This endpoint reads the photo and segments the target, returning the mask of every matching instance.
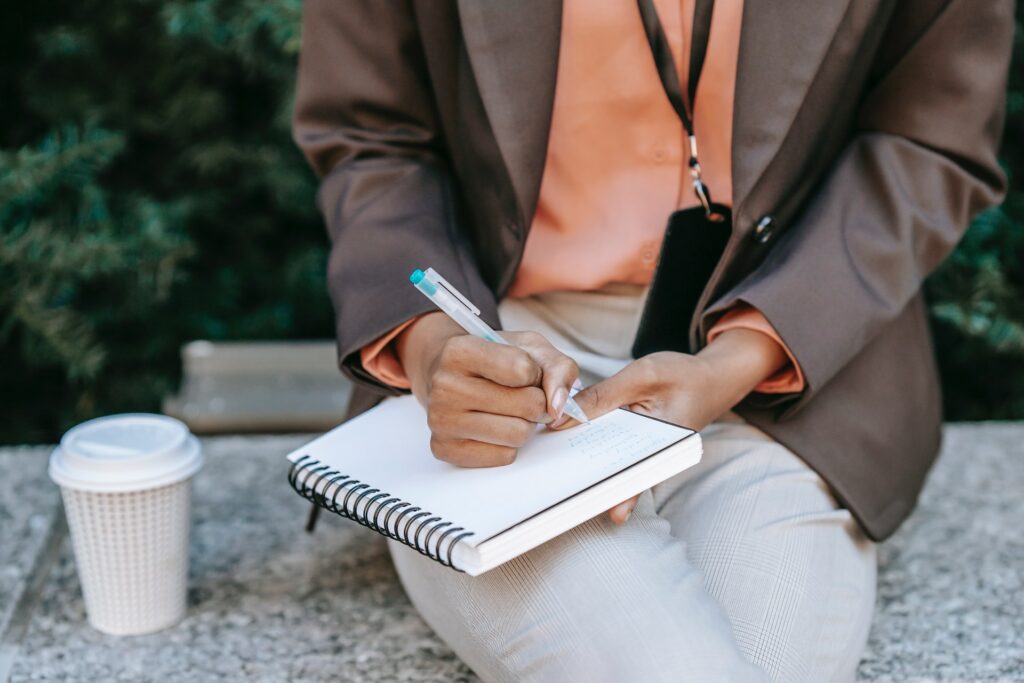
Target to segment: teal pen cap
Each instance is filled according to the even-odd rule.
[[[428,296],[433,296],[437,290],[436,285],[427,278],[425,273],[420,269],[416,269],[411,274],[409,280],[415,286]]]

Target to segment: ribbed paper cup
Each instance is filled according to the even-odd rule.
[[[135,635],[153,632],[174,625],[185,616],[191,510],[191,479],[203,463],[199,442],[180,421],[159,415],[131,414],[99,418],[75,427],[66,434],[50,459],[50,477],[60,485],[89,623],[98,630],[115,635]]]

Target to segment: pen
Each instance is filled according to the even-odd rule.
[[[410,282],[420,291],[469,334],[488,341],[501,344],[509,344],[502,338],[485,322],[479,316],[480,310],[432,268],[428,268],[425,272],[417,268],[410,276]],[[564,412],[581,423],[589,423],[589,419],[572,398],[568,397],[564,408]]]

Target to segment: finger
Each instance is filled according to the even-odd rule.
[[[539,386],[542,376],[540,365],[524,350],[515,346],[490,342],[468,335],[463,335],[450,338],[442,349],[440,363],[442,368],[487,379],[507,387]]]
[[[617,524],[622,524],[626,522],[631,514],[637,503],[639,496],[635,496],[621,503],[609,510],[609,515],[612,521]]]
[[[569,395],[570,389],[578,377],[579,373],[578,367],[574,360],[552,349],[553,353],[541,361],[542,375],[542,386],[548,402],[548,413],[554,421],[562,416]]]
[[[617,408],[632,404],[644,398],[644,393],[651,381],[649,374],[650,369],[642,358],[631,363],[611,377],[590,386],[577,393],[574,398],[577,404],[589,418],[595,418]],[[564,417],[563,422],[551,424],[551,428],[563,428],[577,423],[574,419]]]
[[[449,372],[434,375],[430,396],[430,405],[446,409],[474,411],[521,418],[536,423],[549,423],[551,419],[547,412],[547,404],[544,392],[540,387],[511,388],[480,377],[461,375]]]
[[[430,444],[432,453],[438,459],[460,467],[491,467],[507,465],[515,461],[516,449],[510,447],[467,440],[454,439],[450,440],[432,437]]]
[[[541,385],[547,398],[547,410],[553,421],[560,418],[569,395],[569,391],[579,375],[579,370],[575,361],[555,348],[544,336],[533,331],[510,335],[517,345],[527,351],[541,367],[542,375]]]
[[[489,444],[517,448],[523,445],[536,432],[536,424],[521,418],[477,412],[452,412],[430,411],[428,415],[428,424],[433,435],[445,440],[469,440]]]

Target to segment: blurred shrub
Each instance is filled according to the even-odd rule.
[[[938,358],[944,386],[946,414],[949,419],[973,420],[988,419],[1024,419],[1024,1],[1016,4],[1016,27],[1014,53],[1007,103],[1007,117],[1002,149],[1003,166],[1009,178],[1010,190],[1004,204],[978,217],[955,252],[927,282],[926,291],[929,297]]]
[[[6,3],[0,16],[0,441],[52,441],[67,425],[93,415],[126,410],[157,410],[160,398],[178,385],[178,347],[189,339],[300,338],[331,336],[331,312],[324,288],[325,238],[314,204],[315,181],[290,141],[289,125],[301,0],[84,0],[73,2]],[[928,284],[950,416],[954,418],[1024,417],[1024,193],[1018,188],[1003,207],[980,218],[957,253]],[[1019,17],[1017,57],[1011,90],[1004,160],[1013,179],[1024,178],[1024,88]]]
[[[301,5],[299,0],[80,0],[5,3],[0,13],[0,410],[0,441],[50,441],[71,423],[92,415],[127,410],[158,410],[161,397],[177,388],[180,344],[191,339],[331,337],[331,311],[324,287],[325,234],[314,206],[315,180],[290,140],[290,114]]]

